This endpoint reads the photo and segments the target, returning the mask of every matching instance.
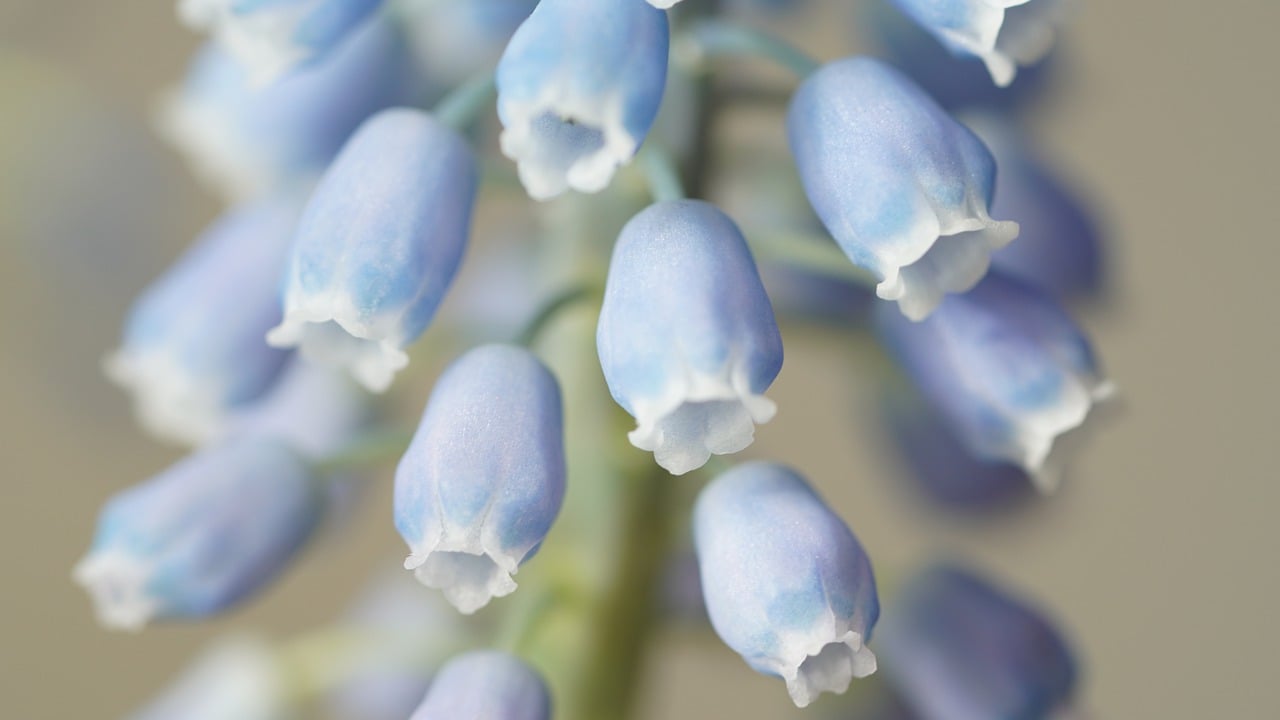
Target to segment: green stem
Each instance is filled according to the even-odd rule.
[[[601,291],[594,283],[582,283],[565,289],[548,300],[529,321],[517,337],[516,342],[524,347],[531,347],[545,329],[556,317],[559,313],[581,301],[598,296]]]
[[[404,453],[412,439],[412,433],[404,430],[387,428],[371,431],[359,437],[337,452],[312,464],[318,474],[329,474],[346,470],[357,469],[389,459],[397,458]]]
[[[683,199],[687,197],[679,172],[670,154],[662,147],[655,142],[650,142],[641,153],[640,159],[648,181],[652,197],[655,202],[663,202]]]
[[[760,261],[786,265],[808,272],[856,284],[873,290],[879,281],[868,272],[852,264],[842,250],[827,238],[801,234],[752,234],[748,238],[752,251]]]
[[[746,57],[767,59],[790,71],[798,78],[803,80],[819,68],[821,64],[797,48],[769,33],[719,19],[708,19],[696,23],[688,34],[701,56],[709,60],[724,57]]]
[[[465,131],[476,119],[482,108],[492,101],[496,93],[494,73],[486,72],[481,75],[470,79],[453,89],[434,105],[432,113],[439,121],[460,132]]]

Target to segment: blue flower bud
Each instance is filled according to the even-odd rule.
[[[322,496],[306,464],[280,441],[240,437],[194,454],[149,481],[119,493],[103,509],[90,553],[75,566],[74,577],[93,597],[100,621],[111,628],[138,630],[151,619],[202,618],[226,610],[272,581],[286,566],[312,532],[323,512]]]
[[[502,152],[517,162],[519,176],[530,196],[539,200],[551,198],[569,188],[584,192],[598,192],[607,186],[617,168],[632,158],[652,126],[662,99],[667,67],[669,32],[666,14],[639,0],[542,0],[514,35],[497,68],[498,112],[504,129],[500,138]]]
[[[1050,490],[1057,480],[1056,468],[1046,462],[1058,436],[1082,424],[1095,402],[1109,395],[1112,387],[1103,377],[1086,338],[1063,309],[1047,296],[1027,284],[993,273],[967,294],[950,296],[925,322],[913,323],[892,312],[877,311],[878,327],[883,340],[920,391],[969,451],[979,458],[1016,463],[1029,473],[1041,490]]]
[[[528,351],[513,346],[487,345],[468,352],[452,364],[438,379],[414,439],[396,470],[395,525],[412,552],[404,564],[425,585],[442,590],[446,598],[463,613],[473,613],[494,598],[509,595],[517,586],[511,576],[535,552],[551,527],[563,500],[565,480],[564,445],[559,385],[546,367]]]
[[[284,365],[289,354],[267,346],[262,335],[280,320],[278,290],[297,216],[296,204],[277,198],[233,209],[207,230],[179,261],[141,295],[129,313],[122,344],[105,362],[106,374],[132,394],[136,413],[144,428],[158,437],[195,446],[223,434],[230,414],[265,394]]]
[[[792,469],[770,463],[749,463],[722,474],[702,491],[694,510],[694,535],[707,609],[716,633],[756,671],[783,678],[794,704],[803,708],[824,691],[844,693],[853,677],[864,677],[876,671],[876,658],[865,645],[879,612],[875,584],[869,559],[848,527]]]
[[[940,565],[916,576],[903,587],[882,624],[877,640],[884,660],[885,675],[921,720],[1047,719],[1066,709],[1075,686],[1077,672],[1071,653],[1058,631],[1037,610],[964,570]]]
[[[551,720],[551,699],[544,681],[536,671],[517,658],[499,651],[476,651],[455,658],[441,670],[425,698],[410,720]]]
[[[1029,65],[1043,58],[1052,47],[1056,28],[1061,23],[1064,3],[1059,0],[894,0],[898,7],[934,36],[956,56],[981,58],[996,84],[1002,87],[1010,85],[1016,76],[1019,65]]]
[[[285,293],[283,322],[268,334],[268,343],[278,347],[298,346],[306,359],[346,369],[367,388],[381,393],[409,360],[403,349],[425,330],[455,274],[467,241],[478,174],[469,147],[459,135],[422,112],[395,108],[372,117],[355,133],[321,181],[301,218],[295,238]]]
[[[655,204],[635,216],[623,230],[614,249],[597,331],[597,342],[601,366],[614,399],[638,421],[628,439],[638,448],[654,452],[657,463],[675,475],[701,467],[712,455],[738,452],[753,442],[754,424],[767,422],[775,414],[775,404],[763,396],[782,366],[783,350],[773,312],[744,238],[731,220],[712,205],[698,201],[683,200]]]
[[[869,58],[851,58],[828,64],[809,78],[795,95],[787,117],[790,142],[809,200],[828,230],[853,262],[880,277],[876,293],[882,298],[896,301],[903,313],[915,320],[927,316],[947,293],[965,291],[986,273],[991,252],[1017,236],[1017,223],[992,220],[988,212],[995,182],[995,165],[990,153],[971,132],[956,122],[897,70]]]
[[[383,0],[178,0],[179,16],[187,27],[209,33],[242,63],[256,84],[263,85],[297,67],[318,59],[335,50],[382,5]]]
[[[259,639],[246,636],[235,636],[218,642],[200,655],[168,689],[142,709],[129,716],[131,720],[172,720],[177,717],[186,720],[284,720],[291,716],[288,707],[286,677],[270,647]]]
[[[281,186],[304,182],[323,171],[358,125],[373,112],[413,99],[414,87],[407,44],[395,24],[379,17],[353,35],[352,40],[319,63],[295,71],[267,88],[254,87],[239,63],[214,42],[207,45],[195,56],[182,87],[166,97],[159,120],[160,131],[183,155],[201,178],[228,198],[250,198]]]
[[[445,86],[452,86],[468,80],[479,73],[493,68],[514,32],[531,13],[538,0],[443,0],[404,0],[400,6],[423,66],[433,81]]]

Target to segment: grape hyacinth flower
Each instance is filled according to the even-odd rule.
[[[339,451],[352,442],[370,413],[368,396],[343,374],[332,369],[295,359],[281,375],[268,394],[236,415],[228,424],[227,436],[271,437],[284,441],[304,458],[317,461]]]
[[[191,445],[203,444],[223,434],[231,414],[265,394],[285,364],[289,353],[267,346],[262,335],[280,320],[278,289],[297,215],[297,204],[286,198],[272,198],[232,209],[207,230],[187,253],[135,301],[125,326],[122,344],[104,363],[108,376],[132,395],[139,422],[156,437]]]
[[[466,140],[422,111],[393,108],[370,118],[352,137],[320,183],[300,220],[286,282],[283,321],[266,336],[269,343],[277,348],[298,346],[306,359],[346,369],[370,391],[383,392],[409,360],[403,349],[425,330],[456,273],[468,237],[478,173]]]
[[[443,85],[456,85],[494,67],[514,32],[531,13],[538,0],[467,0],[463,3],[452,0],[402,0],[398,8],[410,33],[421,64],[433,82]]]
[[[323,514],[323,496],[307,465],[280,440],[243,437],[198,452],[147,482],[121,492],[104,506],[90,553],[75,566],[74,579],[91,593],[101,623],[115,629],[139,630],[152,619],[203,618],[230,608],[274,579],[304,544]]]
[[[877,640],[883,656],[885,674],[920,720],[990,720],[994,718],[1053,718],[1068,709],[1078,676],[1071,653],[1060,633],[1035,608],[1007,594],[970,572],[951,566],[937,566],[917,575],[907,583],[886,615]]]
[[[1052,490],[1058,479],[1055,464],[1047,461],[1058,436],[1081,425],[1095,403],[1112,393],[1112,385],[1105,381],[1086,338],[1063,309],[1045,294],[1022,282],[993,273],[967,294],[950,296],[930,318],[915,324],[892,312],[877,311],[878,332],[903,369],[968,450],[978,458],[1015,463],[1024,469],[1042,491]]]
[[[242,63],[256,85],[265,85],[295,68],[319,59],[336,50],[379,9],[384,0],[178,0],[178,12],[183,23],[192,29],[207,32]]]
[[[266,88],[254,86],[240,64],[215,42],[199,50],[181,87],[166,96],[158,122],[160,132],[179,150],[198,176],[226,197],[242,200],[283,186],[305,182],[322,172],[360,123],[375,112],[412,99],[415,87],[407,43],[397,25],[380,16],[354,34],[350,42],[316,64],[294,71]]]
[[[777,407],[762,394],[777,376],[783,361],[782,343],[772,309],[745,241],[733,221],[709,203],[691,200],[660,202],[639,213],[625,226],[614,249],[597,331],[597,346],[604,375],[614,399],[637,420],[637,428],[627,436],[635,447],[653,452],[657,463],[675,475],[702,467],[712,454],[738,453],[752,442],[755,424],[770,421]]]
[[[973,133],[955,121],[904,76],[884,63],[868,58],[851,58],[827,64],[804,82],[792,101],[787,121],[790,142],[808,198],[825,226],[853,262],[881,279],[876,289],[879,297],[896,301],[904,314],[916,321],[928,315],[946,294],[967,290],[980,280],[988,268],[990,253],[1018,235],[1017,223],[992,220],[988,211],[994,190],[995,164],[989,151]]]
[[[475,651],[453,659],[441,670],[428,693],[410,720],[551,720],[551,696],[543,679],[538,673],[516,657],[497,651]]]
[[[498,113],[503,126],[500,142],[502,152],[517,162],[519,176],[530,197],[544,201],[570,188],[590,194],[606,188],[617,168],[633,158],[657,115],[665,84],[668,58],[669,30],[665,13],[640,0],[542,0],[513,36],[497,68]]]
[[[466,615],[517,589],[512,575],[538,549],[559,511],[565,491],[565,464],[560,388],[549,370],[529,351],[513,346],[489,345],[473,349],[454,362],[439,378],[415,435],[396,472],[395,526],[412,551],[404,564],[424,585],[442,590],[447,600]]]
[[[825,691],[844,693],[853,677],[865,677],[876,671],[876,656],[865,646],[880,611],[870,561],[850,530],[797,473],[781,465],[750,462],[722,474],[703,490],[694,509],[695,542],[708,614],[718,635],[756,671],[782,678],[794,703],[804,708]]]
[[[287,680],[269,646],[260,640],[246,636],[235,636],[220,641],[203,653],[192,666],[186,669],[172,686],[145,707],[130,716],[130,720],[172,720],[177,717],[186,720],[284,720],[292,715],[287,710]]]

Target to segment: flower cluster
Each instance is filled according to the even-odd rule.
[[[349,489],[362,465],[395,455],[394,526],[409,548],[403,566],[420,583],[279,651],[249,639],[220,646],[138,717],[189,717],[196,706],[211,720],[288,716],[303,701],[293,684],[329,699],[352,718],[543,720],[624,716],[663,565],[680,553],[680,497],[670,485],[702,486],[691,508],[700,601],[714,633],[758,673],[779,678],[795,706],[876,673],[878,650],[893,689],[916,716],[933,720],[1048,717],[1072,697],[1075,661],[1054,627],[1022,603],[966,570],[930,569],[886,601],[885,623],[869,554],[845,520],[796,468],[766,460],[730,465],[780,409],[766,394],[784,369],[780,321],[817,312],[835,328],[877,338],[892,361],[884,378],[886,426],[923,488],[941,500],[985,507],[1032,486],[1050,492],[1061,476],[1060,437],[1080,426],[1111,390],[1082,330],[1061,303],[1101,289],[1101,251],[1087,212],[1032,151],[1022,131],[986,93],[934,99],[931,82],[869,55],[822,62],[732,16],[779,17],[800,3],[705,0],[180,0],[180,17],[212,37],[168,99],[160,130],[232,204],[134,307],[106,372],[132,395],[141,425],[193,453],[152,480],[124,491],[104,506],[90,552],[74,569],[107,626],[136,630],[151,622],[222,614],[271,585],[326,522],[360,497]],[[718,198],[712,170],[720,150],[707,132],[734,107],[732,92],[717,90],[722,59],[745,56],[774,61],[800,76],[785,105],[785,132],[798,182],[779,173],[798,203],[763,199],[738,209]],[[1060,16],[1056,0],[893,0],[918,28],[954,53],[981,59],[997,86],[1048,51]],[[503,202],[530,210],[517,271],[538,281],[490,282],[479,291],[529,320],[517,337],[458,350],[482,317],[452,309],[449,290],[468,257],[474,216]],[[413,436],[380,427],[378,395],[412,393],[414,342],[439,327],[417,352],[456,355],[435,380]],[[761,232],[762,204],[800,221],[780,232]],[[516,286],[551,287],[538,299]]]

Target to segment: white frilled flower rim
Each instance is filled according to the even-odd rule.
[[[333,293],[316,295],[297,295],[287,300],[284,320],[266,335],[268,345],[281,348],[297,347],[305,359],[323,365],[346,369],[359,383],[372,392],[381,393],[389,387],[396,373],[408,365],[408,356],[403,349],[404,342],[399,327],[399,313],[381,316],[370,322],[362,321],[351,302]]]
[[[414,572],[416,578],[425,586],[440,590],[447,600],[461,613],[469,615],[484,607],[494,598],[507,596],[516,590],[517,584],[513,579],[523,558],[499,548],[488,548],[482,531],[456,537],[446,531],[436,538],[414,549],[404,562],[404,568]]]
[[[195,175],[231,202],[240,202],[261,196],[266,189],[278,182],[278,174],[267,160],[265,154],[246,145],[235,124],[216,104],[203,102],[179,89],[171,89],[160,99],[154,122],[157,132],[178,150]]]
[[[519,177],[530,197],[536,200],[548,200],[569,188],[586,193],[600,192],[608,185],[617,169],[629,161],[637,152],[638,142],[625,127],[623,117],[623,99],[620,93],[605,98],[582,96],[569,92],[562,83],[550,82],[538,98],[530,102],[501,100],[504,128],[499,139],[502,152],[516,163]]]
[[[982,60],[996,85],[1006,88],[1015,79],[1018,66],[1031,64],[1043,58],[1053,46],[1057,25],[1061,22],[1065,4],[1064,0],[971,0],[976,18],[972,24],[964,28],[942,28],[938,30],[953,44]]]
[[[108,550],[92,552],[81,560],[74,568],[72,574],[73,580],[90,594],[99,623],[109,629],[139,632],[160,610],[156,599],[148,594],[146,589],[153,572],[153,566],[119,551]]]
[[[241,62],[252,84],[259,87],[265,86],[308,59],[311,51],[293,40],[299,22],[316,8],[317,2],[287,3],[265,8],[243,15],[234,13],[232,0],[180,0],[178,7],[179,19],[189,28],[209,33],[230,53]]]
[[[122,349],[103,359],[103,370],[110,379],[130,393],[139,423],[151,434],[157,438],[190,446],[199,446],[217,437],[224,429],[228,416],[221,398],[222,389],[213,378],[195,377],[168,352],[135,352]]]
[[[776,414],[776,403],[750,389],[746,370],[738,362],[730,361],[719,374],[700,373],[687,367],[669,379],[663,394],[656,398],[634,400],[637,428],[628,434],[629,441],[640,450],[653,451],[656,463],[674,475],[681,475],[703,466],[711,456],[735,453],[744,449],[753,442],[755,425],[767,423]]]
[[[808,633],[785,636],[780,639],[778,655],[769,669],[785,681],[789,695],[797,707],[806,707],[824,692],[844,693],[853,679],[870,676],[877,670],[877,661],[873,652],[864,645],[862,634],[850,628],[848,621],[840,622],[829,611],[824,621]]]
[[[1013,460],[1027,472],[1037,490],[1046,495],[1055,491],[1061,478],[1062,463],[1059,457],[1064,440],[1071,434],[1083,430],[1087,418],[1095,406],[1113,397],[1116,391],[1114,383],[1096,378],[1073,376],[1066,378],[1060,399],[1055,403],[1034,413],[1014,418],[1015,435],[1010,452]]]

